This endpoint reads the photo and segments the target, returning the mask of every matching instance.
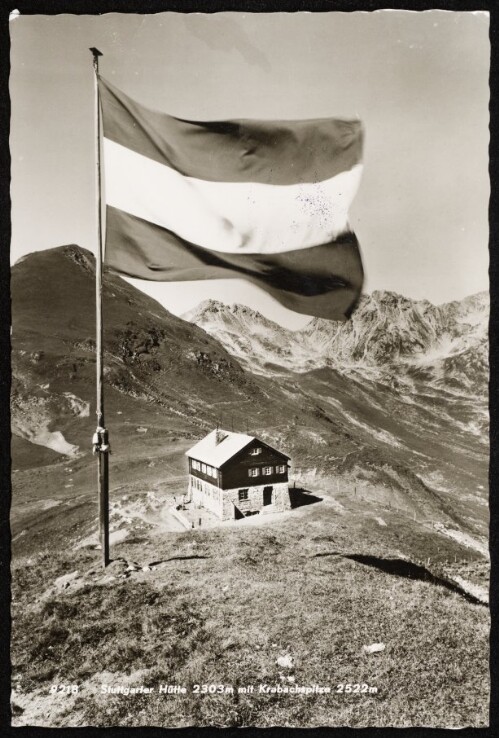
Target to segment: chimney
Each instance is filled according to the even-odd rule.
[[[216,439],[216,445],[217,445],[223,441],[226,436],[226,434],[224,434],[222,430],[217,427],[216,432],[215,441]]]

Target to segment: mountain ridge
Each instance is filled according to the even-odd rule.
[[[447,375],[454,387],[466,392],[471,392],[475,384],[478,393],[486,382],[488,369],[488,343],[487,339],[489,300],[487,292],[481,292],[458,301],[434,305],[427,300],[413,300],[393,292],[376,290],[370,295],[363,295],[350,320],[345,323],[314,318],[300,330],[290,330],[270,320],[251,308],[237,304],[229,306],[219,301],[204,301],[182,317],[204,328],[223,343],[229,352],[247,367],[271,375],[277,367],[299,372],[309,371],[321,366],[332,366],[340,371],[381,369],[393,371],[394,367],[405,374],[431,373],[431,362],[435,360],[434,380],[440,380]],[[457,358],[462,354],[461,367]],[[469,352],[479,354],[473,358]]]

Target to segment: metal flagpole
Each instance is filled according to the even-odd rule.
[[[108,434],[104,424],[103,359],[102,283],[102,265],[103,257],[102,234],[101,191],[100,130],[100,104],[98,86],[99,57],[103,54],[96,48],[90,48],[93,58],[93,64],[95,75],[96,142],[95,147],[96,170],[97,230],[96,275],[96,404],[97,426],[93,439],[93,451],[97,454],[98,460],[99,518],[99,533],[102,555],[102,562],[105,568],[110,562],[109,553],[109,477],[108,472],[109,452],[110,448]]]

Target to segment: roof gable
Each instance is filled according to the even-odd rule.
[[[252,446],[259,446],[268,451],[281,457],[289,460],[290,458],[288,455],[281,451],[280,451],[259,438],[253,436],[252,442],[248,446],[247,451]],[[242,453],[245,449],[242,449],[238,454]]]
[[[212,465],[219,468],[236,454],[247,446],[254,438],[249,435],[220,430],[217,432],[225,434],[223,440],[218,443],[216,442],[217,430],[213,430],[204,438],[187,451],[186,455],[204,463]]]
[[[290,459],[287,455],[270,446],[254,436],[219,429],[218,432],[226,436],[218,443],[216,442],[217,430],[213,430],[204,438],[187,451],[185,455],[207,464],[220,468],[227,462],[242,451],[250,444],[254,441],[263,446],[277,453],[283,457]]]

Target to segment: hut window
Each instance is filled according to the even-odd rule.
[[[202,464],[202,473],[206,473],[206,464]]]
[[[263,474],[266,475],[271,475],[273,470],[273,467],[269,466],[263,468]]]
[[[262,448],[260,447],[254,447],[250,452],[251,455],[256,455],[254,456],[261,454],[262,450]]]
[[[238,491],[238,495],[239,501],[247,500],[248,498],[248,490],[247,488],[245,489],[241,489]]]
[[[257,477],[259,474],[259,469],[257,468],[250,468],[248,471],[249,476],[252,477]]]
[[[281,466],[277,466],[276,471],[279,474],[284,474],[286,469],[286,466],[282,465]]]

